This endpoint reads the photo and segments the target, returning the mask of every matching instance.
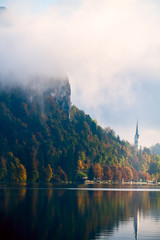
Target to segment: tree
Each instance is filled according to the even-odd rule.
[[[61,181],[66,182],[67,180],[67,175],[61,167],[62,166],[58,166],[56,172],[55,170],[55,174],[53,176],[53,181],[58,182],[63,182]]]
[[[92,165],[91,165],[88,170],[88,178],[89,180],[93,180],[94,178],[94,170]]]
[[[148,155],[152,154],[151,153],[150,149],[145,147],[144,146],[143,153],[144,155],[146,153]]]
[[[151,177],[149,173],[140,171],[138,173],[140,179],[144,180],[142,181],[147,181],[151,179]]]
[[[1,158],[0,167],[0,180],[5,180],[7,175],[6,159],[2,156]]]
[[[108,166],[104,166],[103,169],[104,176],[103,177],[104,180],[112,180],[113,178],[113,174],[110,167]]]
[[[83,160],[78,160],[78,165],[77,163],[78,167],[77,165],[78,170],[81,170],[85,168],[85,166],[83,162],[81,161]]]
[[[160,174],[158,173],[153,174],[151,176],[152,180],[158,181],[158,180],[160,176]]]
[[[113,173],[113,180],[116,181],[121,181],[122,179],[122,172],[117,166],[113,166],[111,169]]]
[[[99,163],[96,163],[94,167],[94,174],[97,179],[102,179],[104,175],[103,173],[103,169]]]
[[[35,168],[34,168],[31,173],[30,180],[32,182],[36,182],[39,178],[39,173],[37,169]]]
[[[131,167],[131,168],[133,175],[133,181],[137,181],[138,179],[138,173],[134,167]]]
[[[23,164],[21,164],[19,159],[15,157],[14,156],[12,152],[9,152],[8,157],[9,162],[8,163],[8,180],[12,182],[13,181],[22,182],[26,182],[27,180],[27,174],[26,169]]]
[[[62,181],[66,182],[67,180],[67,175],[64,171],[59,165],[56,172],[57,173]]]
[[[13,162],[10,162],[9,167],[9,169],[8,174],[9,172],[8,177],[8,179],[10,182],[17,181],[15,180],[19,181],[17,174],[17,170],[16,167]]]
[[[27,175],[25,167],[21,164],[20,163],[17,167],[17,176],[16,180],[19,182],[26,182],[27,178]]]
[[[44,179],[46,182],[50,182],[51,179],[53,175],[53,172],[51,167],[49,163],[45,169],[44,167]]]
[[[131,181],[133,178],[133,174],[131,168],[130,168],[126,166],[126,167],[123,168],[123,171],[125,174],[124,180],[127,181]]]
[[[160,156],[160,143],[159,143],[155,144],[155,145],[151,147],[151,152],[152,154],[156,154]]]

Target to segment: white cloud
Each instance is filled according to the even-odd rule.
[[[10,5],[14,14],[9,13],[3,22],[7,21],[5,27],[0,24],[0,49],[1,55],[0,60],[1,70],[1,74],[14,73],[19,76],[30,76],[38,74],[60,76],[65,74],[69,77],[72,88],[72,101],[81,108],[87,111],[105,125],[110,125],[114,127],[116,131],[120,129],[120,137],[125,131],[125,127],[131,127],[131,123],[136,122],[137,118],[147,127],[154,129],[152,124],[156,124],[156,128],[160,129],[158,125],[160,114],[155,110],[155,116],[150,116],[149,110],[152,109],[158,109],[160,99],[157,97],[157,103],[154,99],[158,94],[155,90],[155,83],[158,87],[160,76],[160,16],[158,10],[160,6],[158,2],[150,0],[146,1],[140,0],[100,0],[87,0],[79,1],[76,6],[60,4],[52,4],[42,12],[38,14],[36,8],[37,1],[22,1],[18,0]],[[156,138],[149,137],[151,145],[153,143]],[[124,136],[129,139],[129,134]],[[150,109],[147,108],[147,104],[149,105]],[[152,121],[154,117],[156,120]]]

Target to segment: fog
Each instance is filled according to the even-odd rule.
[[[146,1],[140,0],[106,0],[92,0],[67,1],[46,1],[44,5],[43,1],[22,1],[8,1],[5,11],[0,11],[0,79],[8,83],[15,82],[23,84],[27,84],[30,80],[36,77],[46,80],[51,78],[58,79],[63,79],[67,76],[71,84],[72,94],[72,102],[98,120],[98,123],[104,126],[110,126],[123,138],[133,142],[135,131],[135,126],[138,118],[140,127],[141,144],[149,146],[160,141],[160,116],[159,112],[160,64],[160,17],[159,13],[160,5],[159,1],[147,0]]]

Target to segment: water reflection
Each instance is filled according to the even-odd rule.
[[[134,217],[134,228],[135,236],[135,240],[138,240],[138,236],[139,224],[139,210],[137,210],[136,215]]]
[[[93,191],[60,189],[55,189],[51,186],[46,187],[26,188],[26,186],[22,186],[14,188],[5,188],[1,185],[0,194],[0,232],[6,236],[5,239],[13,239],[14,237],[17,239],[42,239],[113,239],[146,239],[148,234],[152,237],[149,239],[159,239],[160,233],[159,227],[160,217],[160,192],[145,192],[123,191]],[[149,229],[151,225],[154,225],[153,229]]]

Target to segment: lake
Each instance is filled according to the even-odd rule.
[[[61,239],[65,240],[80,239],[108,239],[112,240],[121,239],[125,240],[141,239],[156,240],[160,239],[160,188],[155,186],[153,187],[146,186],[145,188],[136,186],[114,186],[110,185],[76,186],[71,185],[61,186],[55,186],[51,184],[38,185],[26,184],[5,185],[1,183],[0,188],[0,234],[5,239],[17,239],[37,240]]]

